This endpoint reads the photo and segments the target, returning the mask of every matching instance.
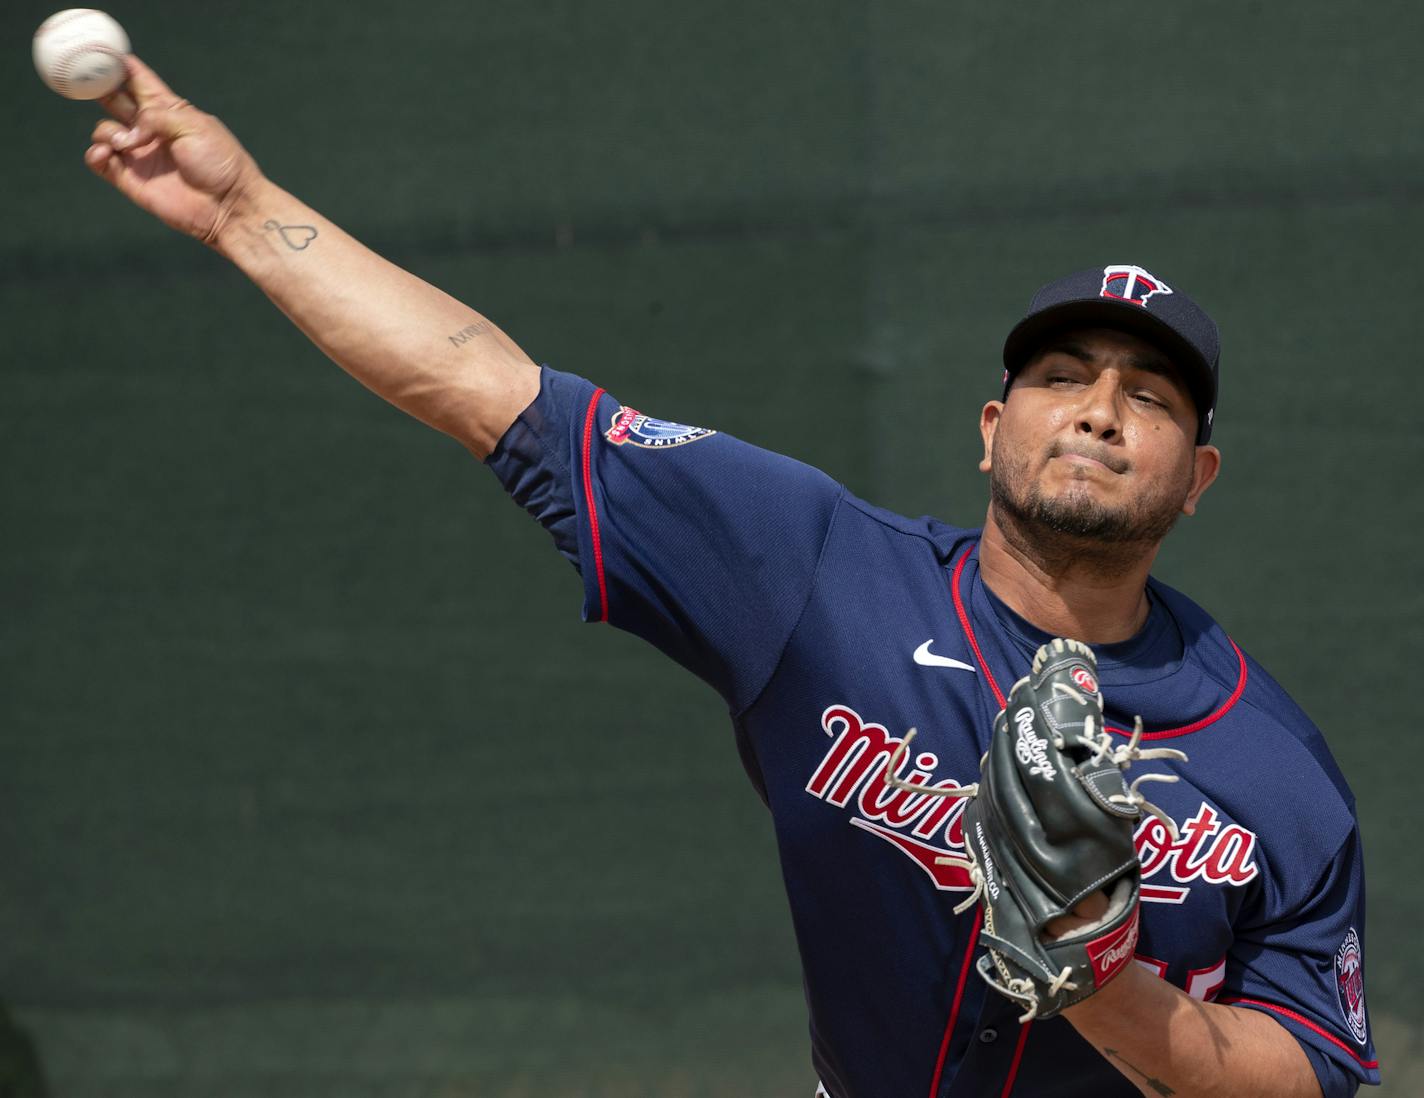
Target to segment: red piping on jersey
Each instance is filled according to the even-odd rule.
[[[972,955],[977,943],[982,917],[982,909],[977,907],[968,946],[963,959],[949,1016],[941,1043],[929,1093],[929,1098],[934,1098],[938,1091],[949,1044],[954,1030],[961,1004],[967,976],[971,966]]]
[[[598,622],[608,621],[608,601],[597,512],[591,477],[591,439],[598,401],[606,390],[597,388],[589,403],[584,427],[582,447],[582,469],[585,497],[591,534],[595,570],[598,584],[600,604]]]
[[[1257,1000],[1241,997],[1228,997],[1217,1001],[1222,1004],[1245,1004],[1266,1009],[1282,1015],[1306,1027],[1338,1047],[1368,1071],[1378,1069],[1378,1060],[1366,1061],[1341,1039],[1294,1011],[1281,1006]]]
[[[1247,680],[1247,666],[1244,655],[1234,641],[1228,637],[1228,642],[1238,658],[1238,680],[1231,694],[1220,707],[1205,717],[1186,725],[1161,730],[1144,732],[1142,740],[1150,740],[1174,737],[1197,731],[1219,720],[1235,705],[1244,692]],[[960,579],[968,557],[974,551],[972,547],[959,558],[952,575],[951,584],[953,601],[956,613],[980,667],[1000,707],[1006,708],[1006,700],[980,650],[963,600],[960,594]],[[1108,731],[1123,736],[1130,736],[1131,730],[1105,725]]]
[[[1007,1079],[1004,1087],[999,1098],[1008,1098],[1012,1089],[1021,1060],[1029,1031],[1032,1025],[1032,1021],[1021,1024],[1019,1037]]]
[[[1211,724],[1223,716],[1233,707],[1243,694],[1247,680],[1247,666],[1244,655],[1234,641],[1227,637],[1229,642],[1238,659],[1238,681],[1232,693],[1216,711],[1197,721],[1180,727],[1152,732],[1144,732],[1142,739],[1148,740],[1165,738],[1188,734]],[[1131,731],[1107,725],[1108,731],[1128,737]]]
[[[983,657],[959,591],[961,575],[972,548],[964,553],[956,564],[951,582],[953,600],[957,615],[979,666],[982,670],[1001,709],[1007,707],[1006,700]]]

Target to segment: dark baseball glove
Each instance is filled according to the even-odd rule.
[[[1133,845],[1134,828],[1146,812],[1157,816],[1176,835],[1174,823],[1137,791],[1142,781],[1176,781],[1169,775],[1145,774],[1127,786],[1122,774],[1135,759],[1187,757],[1170,748],[1141,749],[1141,719],[1129,741],[1115,743],[1105,730],[1094,655],[1085,644],[1059,638],[1038,649],[1029,675],[1012,686],[1006,708],[998,713],[978,785],[946,793],[972,796],[962,819],[968,871],[977,889],[956,911],[982,901],[984,955],[977,970],[992,987],[1025,1008],[1020,1020],[1050,1017],[1099,990],[1131,960],[1138,935],[1140,865]],[[1094,903],[1094,917],[1084,920],[1080,908],[1071,931],[1054,938],[1048,924],[1075,915],[1073,908],[1100,891],[1107,897]],[[895,775],[911,737],[907,735],[903,752],[891,762],[892,783],[901,784]]]

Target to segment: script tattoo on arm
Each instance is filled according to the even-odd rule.
[[[448,336],[449,341],[455,346],[460,346],[472,339],[487,332],[491,326],[484,320],[468,325],[452,335]]]
[[[1147,1086],[1153,1091],[1164,1098],[1169,1098],[1176,1093],[1175,1090],[1162,1081],[1149,1076],[1127,1060],[1115,1048],[1105,1047],[1103,1051],[1104,1055],[1121,1063],[1144,1081]]]
[[[284,243],[290,250],[299,251],[305,250],[318,235],[317,229],[310,225],[283,225],[275,220],[267,220],[262,226],[265,231],[277,231]]]

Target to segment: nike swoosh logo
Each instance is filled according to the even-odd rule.
[[[933,637],[917,648],[913,654],[914,663],[924,666],[934,666],[965,670],[973,673],[976,669],[971,665],[955,659],[934,654],[930,651],[930,647],[933,642]]]

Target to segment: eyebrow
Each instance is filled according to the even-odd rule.
[[[1164,355],[1154,350],[1145,355],[1131,352],[1127,355],[1128,365],[1133,368],[1163,378],[1186,391],[1185,380],[1172,362]],[[1058,340],[1045,345],[1042,353],[1060,352],[1089,364],[1094,364],[1099,357],[1088,347],[1070,340]]]

